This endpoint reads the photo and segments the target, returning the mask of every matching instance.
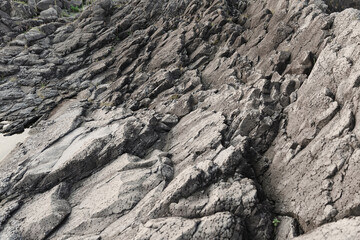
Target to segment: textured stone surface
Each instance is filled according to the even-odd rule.
[[[296,215],[305,231],[309,230],[319,225],[329,221],[353,215],[358,205],[357,197],[348,197],[352,189],[356,189],[357,181],[353,177],[352,171],[356,171],[356,167],[349,167],[356,163],[357,149],[359,147],[356,121],[357,109],[357,85],[353,82],[357,80],[358,63],[356,53],[358,49],[353,43],[359,21],[355,16],[359,16],[359,11],[348,9],[336,16],[334,22],[335,38],[321,53],[309,77],[297,92],[298,98],[296,102],[288,106],[286,110],[288,112],[287,125],[274,143],[274,147],[268,150],[266,154],[273,162],[263,180],[270,195],[281,202],[278,206],[278,212],[292,212]],[[351,182],[346,181],[351,178]],[[299,195],[300,191],[304,195]]]
[[[357,217],[353,218],[348,218],[332,223],[326,224],[311,232],[302,236],[294,238],[294,239],[298,240],[307,239],[311,240],[314,239],[330,239],[328,240],[337,239],[342,239],[346,240],[355,239],[359,238],[360,235],[359,230],[359,219],[360,218]]]
[[[114,0],[81,1],[49,0],[21,2],[7,0],[0,2],[0,133],[17,134],[30,127],[29,137],[17,145],[0,163],[0,239],[245,239],[356,239],[360,201],[358,196],[359,122],[359,55],[360,11],[348,8],[354,2],[326,1],[270,0],[266,1],[248,0],[144,0],[140,1]],[[78,14],[74,6],[80,7]]]

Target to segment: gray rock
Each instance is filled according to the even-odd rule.
[[[359,237],[358,227],[359,223],[359,218],[357,217],[353,217],[351,218],[343,219],[337,222],[326,224],[311,232],[307,234],[301,236],[293,239],[299,240],[306,239],[310,240],[315,239],[330,239],[328,240],[337,239],[342,239],[346,240],[355,239]]]
[[[78,6],[79,7],[83,5],[83,1],[81,0],[71,0],[70,2],[70,6]]]
[[[296,220],[290,217],[286,216],[280,216],[275,219],[277,219],[281,222],[277,224],[276,231],[276,235],[275,239],[277,240],[281,240],[292,239],[299,235],[298,225],[297,224]]]
[[[0,65],[0,74],[2,78],[7,76],[12,75],[18,72],[20,68],[18,66],[6,65]]]
[[[24,2],[8,1],[11,2],[11,11],[7,11],[7,13],[10,13],[12,17],[13,16],[23,19],[31,18],[35,16],[36,16],[36,8]]]
[[[45,239],[49,233],[67,217],[71,213],[71,208],[69,204],[66,200],[61,198],[58,194],[59,186],[50,191],[46,193],[37,195],[29,202],[24,205],[12,218],[4,230],[5,233],[9,231],[14,232],[12,236],[17,235],[27,239]],[[10,228],[11,230],[6,229]],[[16,227],[12,229],[12,227]]]
[[[358,58],[359,10],[347,9],[340,13],[329,14],[336,6],[332,3],[327,7],[322,0],[300,1],[219,1],[173,0],[114,1],[102,0],[87,3],[79,14],[66,14],[71,5],[81,6],[81,1],[28,0],[26,4],[7,0],[0,2],[0,132],[7,134],[18,133],[31,126],[28,138],[16,147],[0,164],[0,239],[269,239],[291,239],[305,232],[304,238],[317,238],[356,239],[356,224],[360,201],[356,196],[358,186],[359,130],[359,63]],[[350,5],[346,1],[339,9]],[[276,215],[280,223],[273,222]]]
[[[51,7],[57,6],[61,8],[63,7],[62,1],[56,0],[42,0],[38,2],[37,2],[36,6],[37,8],[40,12],[48,9]]]
[[[58,12],[52,7],[50,7],[45,10],[41,11],[40,16],[42,19],[50,21],[52,20],[56,20],[58,17]]]

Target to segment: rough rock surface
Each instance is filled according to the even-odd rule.
[[[147,239],[355,239],[359,238],[360,199],[358,195],[360,146],[359,137],[360,67],[358,37],[360,33],[360,11],[349,7],[359,7],[355,1],[340,1],[260,0],[99,0],[91,2],[59,0],[29,0],[25,2],[7,0],[0,2],[0,133],[16,134],[30,127],[30,136],[0,162],[0,239]]]

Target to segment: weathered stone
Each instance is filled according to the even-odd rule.
[[[36,6],[38,10],[43,11],[49,9],[51,7],[55,6],[59,6],[61,8],[63,7],[62,2],[63,1],[55,0],[42,0],[38,2]]]
[[[358,225],[359,227],[359,218],[357,217],[353,217],[351,218],[343,219],[337,222],[326,224],[311,232],[303,235],[293,239],[300,240],[305,239],[307,240],[326,239],[333,240],[341,238],[339,239],[354,239],[359,238]]]
[[[12,75],[18,72],[21,69],[17,66],[7,65],[0,65],[0,76],[3,78],[7,76]]]
[[[280,216],[276,218],[279,222],[276,227],[276,235],[275,239],[278,240],[283,240],[292,239],[299,235],[298,225],[297,224],[295,220],[295,219],[292,218],[287,216]]]
[[[4,229],[5,234],[8,230],[9,231],[13,232],[13,236],[17,235],[27,239],[45,239],[51,231],[59,225],[71,212],[71,208],[68,202],[59,194],[59,190],[61,190],[61,186],[58,186],[50,191],[43,194],[36,195],[33,199],[24,205],[13,217],[7,225],[7,229],[8,228],[12,230]]]
[[[40,16],[42,19],[50,21],[52,20],[56,20],[58,17],[58,12],[52,7],[50,7],[45,10],[41,11]]]
[[[357,196],[359,147],[359,57],[358,37],[360,33],[359,11],[351,8],[335,14],[329,12],[349,7],[350,1],[337,6],[337,1],[274,1],[227,0],[221,1],[176,0],[113,1],[109,0],[88,1],[48,0],[19,2],[4,0],[0,5],[0,131],[6,134],[21,132],[32,125],[28,138],[14,148],[0,164],[0,239],[7,239],[252,239],[291,239],[305,232],[304,238],[356,239],[356,224],[360,201]],[[80,13],[74,15],[75,6],[82,7]]]

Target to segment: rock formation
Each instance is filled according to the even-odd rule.
[[[0,239],[59,239],[64,240],[97,239],[265,239],[360,239],[360,199],[357,193],[359,185],[360,131],[359,124],[360,80],[360,11],[349,7],[360,7],[356,1],[300,0],[101,0],[94,1],[62,0],[28,0],[24,2],[5,0],[0,3],[0,131],[6,135],[17,134],[30,127],[29,137],[13,149],[0,163]]]

